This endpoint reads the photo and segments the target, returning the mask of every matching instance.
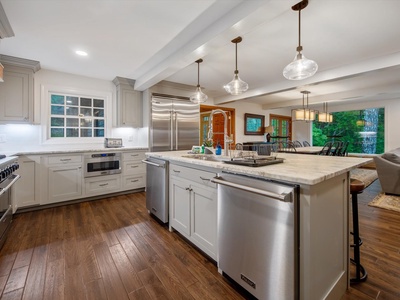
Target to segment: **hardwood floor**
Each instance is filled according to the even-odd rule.
[[[0,291],[1,299],[191,299],[245,299],[246,295],[218,273],[216,266],[186,242],[176,233],[170,233],[167,227],[161,225],[146,213],[144,192],[75,204],[15,215],[9,236],[0,253]],[[353,285],[342,299],[400,299],[400,213],[366,206],[381,189],[377,180],[359,196],[360,231],[364,242],[361,248],[361,260],[369,275],[366,282]]]

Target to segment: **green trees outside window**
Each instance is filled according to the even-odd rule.
[[[348,153],[357,153],[380,154],[384,152],[384,123],[385,113],[384,108],[370,108],[370,109],[350,111],[332,113],[333,117],[333,123],[313,122],[312,126],[313,146],[323,146],[325,142],[334,140],[349,141]]]

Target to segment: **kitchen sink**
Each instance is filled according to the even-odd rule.
[[[230,159],[229,158],[222,156],[216,157],[218,156],[213,155],[201,154],[194,154],[190,155],[185,155],[181,157],[187,158],[201,160],[208,161],[212,161],[219,162],[224,161],[228,159]]]

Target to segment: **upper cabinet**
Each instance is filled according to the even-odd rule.
[[[34,107],[33,108],[34,98],[34,73],[40,69],[40,63],[37,61],[28,60],[4,55],[0,55],[0,60],[4,67],[4,82],[0,83],[0,123],[33,123]]]
[[[116,112],[116,127],[142,127],[142,96],[140,91],[135,91],[134,86],[135,80],[120,77],[116,77],[113,82],[116,86],[116,107],[117,111]]]

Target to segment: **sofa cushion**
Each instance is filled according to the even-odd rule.
[[[400,164],[400,148],[398,148],[384,153],[382,156],[385,159],[391,162],[398,164]]]

